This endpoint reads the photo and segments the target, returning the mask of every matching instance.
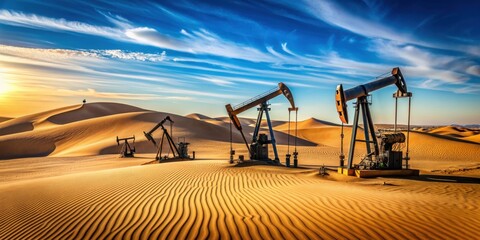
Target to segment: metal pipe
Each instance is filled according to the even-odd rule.
[[[227,106],[227,112],[231,115],[237,115],[251,108],[269,100],[281,94],[283,94],[287,99],[290,103],[292,108],[295,108],[295,104],[294,102],[293,95],[290,90],[284,83],[280,82],[278,85],[278,88],[272,90],[263,94],[259,95],[244,102],[235,106],[230,109]]]
[[[398,98],[395,98],[395,119],[394,128],[394,132],[398,131],[397,130],[397,114],[398,102]]]
[[[348,118],[347,107],[346,102],[347,102],[353,99],[359,99],[357,98],[368,96],[369,93],[382,88],[390,85],[395,84],[401,93],[407,93],[407,88],[403,76],[398,66],[391,71],[392,76],[387,77],[383,78],[361,85],[345,90],[343,90],[343,86],[341,84],[337,86],[336,93],[336,107],[340,118],[343,123],[348,123]]]
[[[391,76],[389,77],[384,78],[365,84],[361,85],[348,89],[344,91],[345,101],[347,101],[368,95],[368,93],[372,92],[390,85],[394,84],[397,80],[395,76]]]
[[[410,120],[411,102],[411,93],[409,97],[408,115],[407,131],[406,148],[406,158],[405,156],[406,162],[406,169],[409,169],[408,163],[409,157],[409,142],[410,124]]]
[[[289,151],[290,143],[290,133],[291,117],[291,111],[289,108],[289,112],[288,127],[287,142],[287,155],[291,153]]]
[[[297,107],[295,111],[296,111],[295,127],[295,137],[294,141],[295,145],[295,152],[297,152],[297,138],[298,134],[297,136],[298,132],[298,109]]]

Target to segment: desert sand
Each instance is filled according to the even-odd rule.
[[[478,131],[448,126],[434,130],[412,132],[410,136],[410,166],[421,170],[420,177],[359,179],[332,173],[328,176],[318,176],[318,167],[324,164],[328,166],[338,165],[340,126],[313,118],[299,122],[297,145],[300,169],[251,163],[236,165],[227,163],[229,147],[229,120],[224,117],[209,117],[197,113],[183,116],[146,110],[131,106],[113,103],[92,103],[84,105],[77,105],[2,121],[0,125],[0,213],[0,239],[109,239],[113,238],[134,239],[209,239],[213,238],[260,239],[477,239],[480,228],[480,148]],[[197,160],[142,165],[153,160],[155,149],[143,136],[143,131],[148,131],[168,114],[173,120],[173,138],[184,137],[191,143],[189,152],[196,151]],[[127,137],[136,136],[136,158],[119,158],[115,137]],[[288,123],[276,120],[274,124],[282,163],[287,152]],[[233,129],[234,148],[238,154],[248,154],[238,132]],[[252,131],[253,119],[241,119],[247,134]],[[351,127],[345,126],[345,152],[350,141]],[[357,160],[366,152],[359,146],[355,156]]]

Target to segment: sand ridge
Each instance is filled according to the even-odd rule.
[[[386,238],[391,239],[456,239],[460,238],[475,239],[477,235],[477,227],[480,223],[478,203],[479,185],[466,183],[450,184],[442,182],[424,182],[412,180],[372,180],[348,183],[331,181],[319,177],[313,172],[269,166],[233,167],[223,161],[190,161],[131,167],[113,170],[106,170],[39,179],[21,184],[0,185],[2,203],[0,225],[3,237],[28,239],[35,238],[50,239],[54,238],[103,239],[121,238],[136,239],[192,239],[219,238],[266,239],[317,239],[321,238],[350,239]],[[389,181],[388,185],[381,184],[382,181]]]
[[[461,126],[457,126],[449,125],[451,126],[446,126],[426,128],[421,128],[417,131],[421,132],[428,133],[439,136],[442,136],[446,138],[463,140],[466,141],[470,142],[479,143],[480,145],[480,129],[476,128],[469,128]]]

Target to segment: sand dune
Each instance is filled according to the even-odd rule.
[[[323,121],[318,119],[312,118],[310,118],[303,121],[299,121],[296,125],[298,129],[309,129],[322,127],[329,126],[338,126],[338,124],[335,124],[327,121]],[[284,123],[275,127],[276,130],[288,130],[289,125],[288,123]],[[293,120],[290,124],[290,129],[293,131],[295,128],[295,123]]]
[[[230,126],[227,118],[212,118],[199,114],[191,114],[186,117],[171,114],[149,111],[127,105],[111,103],[93,103],[84,105],[76,105],[8,120],[0,124],[0,132],[9,132],[0,137],[0,148],[9,150],[0,152],[0,159],[11,158],[49,156],[66,157],[117,153],[119,149],[115,140],[117,136],[122,137],[136,136],[136,145],[138,153],[152,153],[156,151],[155,147],[143,137],[143,131],[148,131],[166,116],[170,115],[175,122],[173,126],[173,138],[177,141],[179,137],[185,137],[185,141],[191,142],[190,151],[196,151],[198,157],[228,157],[230,133]],[[449,127],[433,129],[433,133],[413,132],[410,143],[410,155],[412,159],[412,165],[427,170],[433,170],[450,166],[456,166],[465,162],[478,162],[478,153],[480,149],[480,145],[472,143],[479,140],[474,131]],[[329,162],[338,161],[341,127],[332,123],[312,118],[298,122],[298,134],[297,145],[304,148],[304,164],[312,164],[321,162],[325,159]],[[288,149],[283,146],[290,142],[292,148],[295,142],[293,137],[288,138],[288,123],[280,121],[274,121],[275,136],[279,147],[279,154],[283,159]],[[250,141],[254,120],[241,118],[246,138]],[[232,131],[233,140],[238,146],[235,150],[242,152],[247,149],[242,145],[243,141],[238,131],[234,127]],[[345,137],[344,142],[345,153],[348,154],[351,132],[351,127],[345,125],[344,130]],[[360,159],[365,153],[365,148],[360,142],[355,153],[355,159]],[[454,138],[446,135],[452,132],[463,132],[462,137]],[[265,122],[260,132],[268,133]],[[363,131],[359,129],[358,138],[363,139]],[[161,132],[157,131],[153,136],[157,138],[161,137]],[[290,135],[295,135],[292,126]],[[217,149],[224,149],[219,153],[215,153]],[[165,124],[168,129],[170,124]]]
[[[230,149],[230,126],[228,118],[212,118],[199,114],[183,116],[145,110],[131,106],[112,103],[94,103],[83,105],[76,105],[8,120],[0,123],[0,158],[21,158],[0,161],[0,239],[218,239],[295,239],[478,239],[480,183],[479,135],[451,127],[437,129],[432,132],[411,132],[410,139],[410,167],[422,169],[422,176],[408,179],[383,178],[371,179],[358,179],[335,174],[322,178],[317,174],[319,165],[333,166],[338,164],[341,126],[312,118],[299,122],[297,145],[300,168],[296,169],[248,163],[241,166],[229,165],[226,160]],[[154,158],[155,147],[142,136],[168,114],[173,120],[173,138],[184,137],[191,143],[190,152],[195,151],[197,160],[144,165]],[[287,134],[288,124],[283,121],[273,121],[280,159],[284,162],[286,153],[294,150],[294,139]],[[136,136],[137,153],[135,158],[117,158],[116,136],[127,137]],[[232,129],[233,147],[238,155],[249,155],[238,130]],[[255,119],[241,119],[246,137],[250,139]],[[344,126],[345,155],[348,151],[352,127]],[[354,162],[358,162],[365,152],[365,147],[360,142],[355,153]],[[363,132],[360,128],[357,138],[363,138]],[[267,132],[265,121],[260,132]],[[155,139],[161,136],[160,131],[154,134]]]
[[[28,115],[8,120],[0,123],[0,136],[3,135],[13,134],[28,131],[34,130],[34,125],[41,125],[41,123],[44,123],[47,118],[53,115],[80,108],[82,105],[72,105],[74,106],[69,106],[44,112]]]
[[[458,126],[444,126],[442,127],[437,127],[424,131],[426,132],[437,135],[454,138],[477,143],[480,143],[479,138],[480,140],[480,130],[478,129],[472,129],[464,127]]]
[[[217,141],[224,145],[229,141],[230,131],[229,124],[205,117],[200,120],[189,117],[183,117],[178,115],[148,111],[127,105],[111,103],[91,103],[93,104],[78,105],[37,114],[10,120],[0,125],[0,131],[9,131],[8,135],[0,136],[0,148],[9,150],[0,152],[0,159],[46,156],[78,156],[117,153],[119,148],[116,142],[116,137],[127,137],[136,136],[136,146],[138,152],[148,153],[157,151],[154,146],[144,138],[143,131],[148,131],[168,115],[173,119],[173,138],[177,141],[180,136],[192,144],[190,149],[203,146],[199,143],[203,141]],[[287,144],[287,134],[277,131],[277,143],[282,144]],[[237,144],[243,142],[238,130],[232,129],[233,139]],[[316,144],[300,139],[297,143],[307,146],[313,146]],[[244,130],[247,137],[249,133],[253,132],[253,128],[245,125]],[[154,138],[160,138],[162,133],[158,131],[154,134]],[[198,149],[196,153],[202,153],[202,149]],[[169,122],[165,126],[169,130]]]
[[[480,130],[478,131],[471,130],[467,128],[460,127],[454,126],[443,126],[445,127],[441,127],[430,130],[429,133],[433,133],[436,134],[449,136],[456,137],[467,137],[475,135],[479,133],[480,133]]]
[[[66,238],[89,239],[208,239],[212,238],[257,239],[374,239],[476,239],[480,223],[478,199],[480,193],[479,185],[469,182],[468,178],[456,178],[460,183],[444,182],[434,176],[416,180],[387,179],[346,182],[323,179],[311,171],[269,166],[233,167],[222,161],[190,161],[141,166],[74,174],[1,185],[0,225],[3,239],[62,239]]]
[[[229,123],[228,121],[224,121],[221,119],[212,118],[201,114],[195,113],[187,115],[185,117],[201,121],[216,125],[220,126],[227,127]]]
[[[462,138],[465,140],[478,143],[480,144],[480,134],[475,134],[477,135],[474,135]]]
[[[111,103],[94,103],[83,105],[76,105],[8,120],[0,124],[0,132],[10,132],[0,137],[0,149],[9,149],[0,153],[0,159],[47,156],[66,157],[117,153],[119,149],[116,143],[116,137],[136,137],[137,153],[153,153],[157,150],[143,135],[143,131],[148,131],[168,114],[175,122],[173,126],[173,138],[177,141],[179,137],[184,137],[190,144],[190,152],[195,151],[198,158],[228,158],[230,131],[229,118],[212,118],[199,114],[191,114],[186,117],[171,114],[149,111],[127,105]],[[447,133],[456,129],[447,127],[435,130],[437,133],[412,132],[410,144],[411,165],[424,170],[435,170],[461,166],[465,163],[479,162],[478,154],[480,145],[468,142],[478,142],[477,134],[459,138],[466,141],[458,141],[454,138],[436,134],[440,132]],[[299,122],[297,145],[301,149],[300,154],[301,164],[311,165],[328,164],[338,164],[341,126],[311,118]],[[275,131],[280,157],[283,162],[288,149],[286,145],[289,141],[293,152],[294,138],[287,135],[288,123],[274,120]],[[233,127],[232,134],[237,154],[248,155],[239,132]],[[246,137],[250,141],[254,120],[241,118]],[[348,154],[352,127],[344,126],[344,142],[345,154]],[[360,142],[356,149],[354,161],[358,162],[365,153],[365,147]],[[360,128],[357,137],[363,139],[363,132]],[[266,125],[263,123],[261,132],[267,133]],[[154,133],[154,138],[160,138],[161,131]],[[290,134],[294,136],[293,125]],[[270,156],[274,155],[270,147]]]
[[[13,118],[7,117],[0,117],[0,123],[11,119]]]
[[[211,120],[214,118],[208,117],[208,116],[197,113],[194,113],[190,114],[185,116],[185,117],[194,119],[199,120]]]
[[[55,124],[65,124],[73,122],[76,122],[88,119],[101,117],[124,113],[137,112],[145,112],[145,110],[135,107],[129,105],[114,103],[93,103],[89,104],[86,104],[76,109],[62,112],[54,115],[49,116],[46,120]]]

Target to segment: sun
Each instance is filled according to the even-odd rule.
[[[9,92],[9,91],[13,90],[13,86],[11,81],[8,79],[4,73],[0,72],[0,96],[2,96]]]

